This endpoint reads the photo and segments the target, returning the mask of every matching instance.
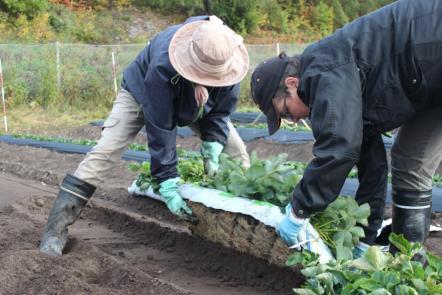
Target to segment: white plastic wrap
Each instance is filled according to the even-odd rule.
[[[207,207],[235,213],[239,213],[251,216],[264,224],[275,228],[284,217],[279,207],[267,202],[237,197],[225,192],[213,189],[201,187],[189,184],[180,185],[180,193],[182,197],[193,202],[204,204]],[[320,255],[320,260],[322,264],[334,259],[330,250],[320,238],[318,232],[309,224],[308,229],[299,235],[299,246],[309,250]],[[159,200],[164,202],[164,199],[159,195],[155,194],[151,188],[141,191],[134,181],[128,189],[129,193],[134,194],[147,196],[154,199]]]

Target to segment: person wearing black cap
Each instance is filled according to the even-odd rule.
[[[286,215],[277,228],[279,235],[289,244],[294,244],[311,214],[325,209],[339,194],[346,178],[351,169],[356,165],[360,183],[356,196],[359,204],[369,202],[371,213],[364,237],[355,249],[355,256],[360,256],[369,245],[374,244],[377,232],[382,222],[386,195],[388,168],[386,153],[381,134],[401,126],[391,151],[393,210],[392,231],[402,233],[408,240],[423,242],[428,234],[431,214],[432,178],[441,160],[442,142],[442,31],[442,1],[433,0],[421,1],[404,0],[393,3],[356,20],[322,40],[312,44],[299,56],[290,57],[284,54],[269,59],[259,64],[252,75],[251,88],[254,101],[266,115],[270,135],[279,129],[281,118],[288,118],[295,121],[308,116],[315,139],[313,151],[314,157],[306,169],[302,179],[294,190]]]

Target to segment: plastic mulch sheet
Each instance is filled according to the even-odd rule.
[[[268,136],[268,130],[259,128],[251,128],[237,127],[236,129],[238,133],[244,142],[248,142],[259,139],[264,139],[265,141],[278,143],[285,144],[298,144],[307,142],[314,141],[313,133],[309,131],[295,131],[285,130],[281,129],[271,136]],[[177,132],[178,136],[182,137],[195,136],[192,130],[188,127],[179,127]],[[383,137],[384,144],[387,149],[390,149],[395,139],[384,136]],[[91,125],[96,126],[102,126],[103,121],[95,121],[90,123]],[[145,132],[144,127],[141,131]]]
[[[4,136],[0,136],[0,142],[23,146],[29,146],[48,149],[63,153],[70,153],[85,154],[91,150],[91,147],[82,145],[62,143],[42,141],[27,139],[16,138],[12,136],[6,135]],[[139,162],[145,161],[150,159],[150,154],[145,151],[136,151],[128,150],[121,155],[124,160],[133,160]],[[347,179],[341,191],[341,195],[355,196],[358,186],[358,179]],[[438,212],[442,212],[442,187],[433,187],[433,199],[432,210]],[[387,194],[387,203],[391,203],[391,186],[389,183]]]

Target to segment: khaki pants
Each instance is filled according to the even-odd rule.
[[[424,111],[420,113],[411,120],[407,122],[400,128],[391,151],[392,163],[391,161],[392,179],[392,185],[393,189],[412,191],[427,191],[432,189],[432,178],[442,158],[442,107],[436,107]]]
[[[85,158],[79,165],[74,174],[77,177],[92,184],[97,185],[105,179],[115,165],[116,161],[120,159],[122,154],[127,148],[144,125],[144,117],[141,107],[127,90],[121,89],[115,101],[111,112],[103,125],[101,136],[95,147],[87,154]],[[244,144],[233,125],[229,122],[229,134],[226,145],[224,148],[224,152],[233,157],[241,160],[244,166],[249,166],[249,157]],[[197,134],[201,134],[195,125],[191,127]]]

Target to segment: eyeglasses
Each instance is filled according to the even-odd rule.
[[[291,117],[287,104],[287,95],[284,95],[284,100],[283,109],[281,113],[280,112],[280,117],[283,119],[290,119]]]

